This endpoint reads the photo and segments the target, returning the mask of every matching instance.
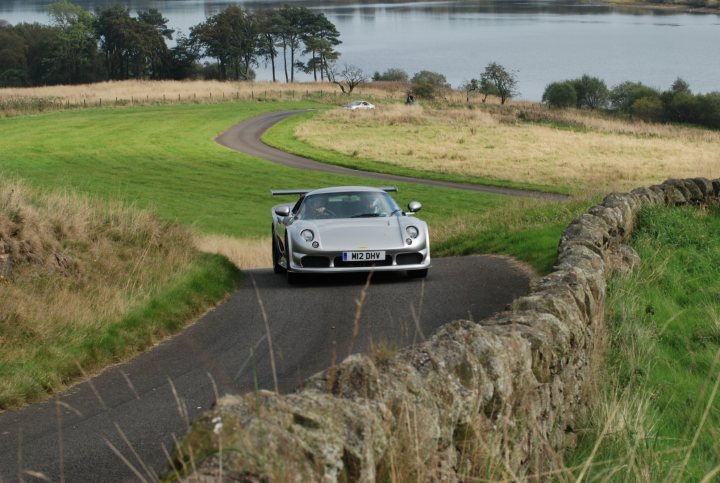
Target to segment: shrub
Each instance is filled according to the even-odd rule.
[[[411,81],[414,86],[414,90],[417,95],[421,97],[432,98],[436,97],[440,91],[450,88],[446,78],[443,74],[426,70],[422,70],[414,75]]]
[[[577,95],[576,107],[593,109],[602,108],[607,105],[609,97],[609,92],[604,81],[598,78],[587,75],[583,75],[582,77],[571,81]]]
[[[698,104],[700,107],[700,116],[697,122],[705,126],[713,128],[720,129],[720,92],[712,92],[708,94],[696,96]]]
[[[568,81],[562,82],[554,82],[548,85],[545,90],[542,97],[542,102],[546,102],[548,106],[556,108],[565,108],[577,106],[577,94],[572,82]]]
[[[652,95],[648,96],[644,96],[637,99],[633,102],[630,110],[631,114],[636,117],[648,121],[658,121],[662,120],[664,112],[664,108],[662,100],[657,95]]]
[[[625,112],[630,112],[631,108],[636,100],[645,97],[659,97],[660,95],[658,91],[639,82],[626,81],[616,86],[610,91],[609,96],[610,103],[613,109],[619,110]]]
[[[380,72],[375,72],[371,80],[376,81],[403,82],[404,83],[408,82],[409,77],[406,71],[399,68],[390,68],[381,74]]]

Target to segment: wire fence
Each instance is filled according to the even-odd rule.
[[[218,91],[193,92],[173,94],[151,94],[123,96],[76,98],[25,96],[0,96],[0,117],[5,117],[62,110],[133,106],[148,106],[174,104],[202,104],[245,101],[272,102],[295,100],[308,100],[330,104],[342,104],[360,98],[372,101],[396,102],[404,100],[405,92],[373,89],[369,90],[357,89],[349,95],[333,89],[304,89],[251,89],[249,90],[238,90],[234,92]]]

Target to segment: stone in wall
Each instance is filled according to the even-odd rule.
[[[518,479],[563,466],[563,451],[574,444],[576,425],[587,409],[587,391],[591,360],[595,355],[594,336],[602,326],[606,283],[612,271],[630,271],[641,261],[632,248],[623,244],[631,234],[638,213],[643,205],[701,204],[717,198],[720,193],[720,180],[695,179],[671,181],[626,193],[614,193],[569,224],[560,241],[555,271],[533,283],[528,294],[515,300],[508,310],[479,322],[455,321],[440,328],[427,342],[403,350],[390,359],[376,360],[366,355],[352,355],[337,366],[307,380],[295,394],[279,395],[265,391],[223,398],[195,424],[175,456],[179,474],[193,481],[224,479],[250,481],[371,481],[393,479],[460,481],[472,477]]]

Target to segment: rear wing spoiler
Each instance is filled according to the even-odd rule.
[[[299,195],[306,194],[312,191],[314,191],[317,189],[297,189],[293,190],[271,190],[271,194],[274,196],[289,195]],[[397,192],[398,190],[396,186],[390,187],[382,187],[378,189],[388,192]]]

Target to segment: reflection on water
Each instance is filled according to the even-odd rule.
[[[479,75],[485,64],[496,61],[517,72],[521,97],[532,100],[539,100],[546,85],[553,81],[577,77],[585,73],[602,77],[610,86],[625,80],[634,80],[665,89],[679,76],[683,77],[696,92],[720,91],[720,55],[715,47],[720,44],[720,22],[717,15],[695,15],[559,1],[500,0],[419,2],[387,1],[380,3],[352,0],[296,0],[296,3],[323,11],[341,32],[341,61],[357,65],[370,73],[397,66],[411,74],[426,69],[443,73],[454,87]],[[133,11],[157,7],[169,20],[172,28],[188,33],[190,28],[228,5],[238,3],[250,9],[280,5],[288,2],[275,0],[242,2],[185,0],[76,0],[72,2],[89,9],[122,3]],[[15,24],[23,21],[48,23],[45,11],[51,0],[0,0],[0,18]],[[258,79],[270,79],[270,73],[262,65],[258,67]]]

